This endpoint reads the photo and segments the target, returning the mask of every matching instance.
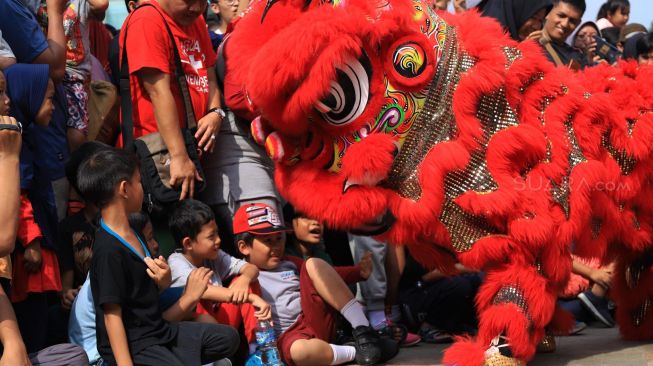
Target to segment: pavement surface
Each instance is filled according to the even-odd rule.
[[[589,327],[578,335],[566,337],[556,337],[557,348],[556,352],[548,354],[539,354],[530,362],[528,366],[653,366],[653,341],[644,343],[623,341],[616,328],[597,328]],[[414,347],[402,348],[399,354],[388,365],[399,365],[403,366],[424,365],[440,366],[441,357],[446,345],[433,345],[421,343]]]

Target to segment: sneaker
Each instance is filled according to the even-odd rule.
[[[607,327],[614,327],[614,320],[608,308],[608,301],[604,298],[600,298],[595,295],[589,290],[587,290],[577,296],[584,306],[592,313],[595,318],[601,322]]]
[[[402,347],[408,347],[413,346],[421,342],[421,338],[419,335],[409,332],[405,326],[401,324],[393,323],[391,320],[387,319],[383,327],[376,331],[383,337],[387,337],[394,340]]]
[[[575,325],[574,326],[570,332],[569,335],[575,335],[581,333],[587,326],[587,324],[581,321],[576,321]]]
[[[359,326],[353,330],[353,334],[355,342],[356,354],[356,362],[360,365],[370,365],[389,360],[398,353],[398,344],[393,340],[385,337],[381,337],[373,328],[365,326]]]

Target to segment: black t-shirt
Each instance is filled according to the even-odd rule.
[[[59,263],[62,271],[73,270],[74,274],[73,288],[77,288],[83,284],[90,268],[94,241],[97,224],[86,220],[83,210],[62,220],[59,225],[60,244]]]
[[[159,305],[159,298],[158,287],[146,272],[147,267],[143,260],[128,248],[117,238],[102,227],[96,233],[91,269],[90,271],[91,289],[96,313],[97,347],[99,352],[103,359],[111,364],[115,363],[107,333],[102,305],[107,304],[117,304],[121,306],[122,318],[126,333],[131,354],[136,354],[148,347],[155,345],[166,345],[175,339],[177,332],[177,323],[167,323],[163,318]]]

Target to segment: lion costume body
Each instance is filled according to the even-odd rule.
[[[459,340],[445,353],[444,363],[464,366],[521,364],[531,359],[547,328],[567,331],[574,323],[569,315],[556,310],[556,295],[567,282],[571,268],[570,253],[617,262],[612,292],[617,303],[617,318],[623,335],[630,339],[650,339],[653,335],[653,279],[650,254],[653,230],[653,197],[651,153],[653,149],[653,71],[622,62],[618,67],[600,66],[582,73],[556,68],[546,60],[536,42],[516,43],[503,34],[498,23],[472,12],[444,19],[419,0],[358,0],[306,1],[255,2],[237,24],[226,46],[228,78],[239,81],[253,109],[262,116],[252,122],[252,133],[276,162],[275,180],[281,193],[299,210],[336,228],[376,236],[394,245],[406,245],[414,257],[427,266],[451,271],[456,262],[488,273],[476,300],[480,322],[478,336]],[[511,354],[501,353],[496,341],[500,335],[509,343]]]

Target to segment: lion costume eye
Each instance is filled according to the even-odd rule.
[[[370,91],[371,68],[369,58],[363,53],[360,59],[350,59],[344,65],[336,67],[336,80],[331,82],[329,93],[326,97],[316,103],[315,107],[320,113],[325,121],[336,126],[345,126],[358,118],[364,111],[367,105],[370,95]]]

